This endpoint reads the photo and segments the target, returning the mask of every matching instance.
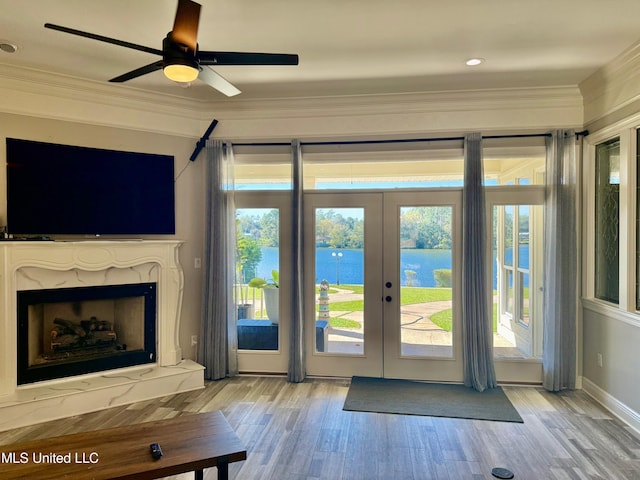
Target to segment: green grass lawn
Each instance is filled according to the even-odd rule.
[[[439,301],[447,301],[452,300],[452,288],[444,288],[408,287],[401,287],[401,305],[408,305],[420,303]],[[340,302],[330,302],[331,311],[345,311],[350,312],[363,311],[364,307],[364,299],[357,299],[355,300]],[[431,316],[431,320],[439,327],[447,331],[452,331],[452,309],[446,309]],[[338,328],[358,328],[361,326],[359,322],[352,320],[339,317],[333,317],[329,320],[331,325]],[[335,288],[342,290],[346,290],[356,294],[363,294],[363,285],[341,285]],[[497,305],[493,304],[493,331],[497,332]]]
[[[452,288],[402,287],[401,287],[401,305],[408,305],[420,303],[439,301],[448,301],[452,299]],[[356,299],[356,300],[340,302],[330,302],[331,311],[344,311],[348,312],[363,311],[364,307],[364,299]],[[446,309],[431,316],[431,320],[439,327],[447,331],[452,331],[452,309]],[[361,328],[361,323],[350,319],[339,317],[331,317],[329,322],[331,326],[338,328]],[[364,294],[364,285],[341,285],[329,290],[330,295],[338,292],[335,288],[348,291],[355,294]],[[494,303],[493,310],[493,331],[497,331],[497,307]],[[256,289],[256,300],[260,299],[262,292],[260,289]],[[320,288],[316,287],[316,294],[319,294]],[[253,295],[249,296],[252,300]]]
[[[339,328],[361,328],[361,324],[358,322],[353,320],[340,317],[331,317],[329,322],[332,327]]]
[[[363,294],[364,292],[364,286],[362,285],[341,285],[336,287],[336,288],[340,288],[342,290],[348,290],[352,292],[352,293]]]
[[[447,309],[431,315],[430,320],[440,328],[447,331],[452,331],[452,309]],[[493,332],[497,332],[497,306],[495,303],[493,306]]]
[[[414,287],[401,287],[401,305],[408,305],[427,302],[438,301],[447,301],[452,299],[452,292],[451,288],[436,288]],[[342,302],[330,302],[331,310],[338,311],[363,311],[364,303],[362,299]],[[338,288],[351,291],[352,293],[363,294],[363,285],[342,285]]]
[[[437,301],[448,301],[452,299],[452,288],[435,288],[413,287],[401,287],[401,304],[404,305]]]

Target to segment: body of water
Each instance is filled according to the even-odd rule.
[[[364,270],[363,249],[344,249],[316,248],[316,284],[325,279],[331,284],[363,284]],[[407,269],[415,272],[412,286],[429,287],[436,287],[433,271],[439,269],[451,269],[452,263],[451,250],[433,249],[402,249],[400,257],[401,285],[407,285]],[[258,266],[258,276],[271,279],[271,271],[278,268],[278,249],[274,247],[263,247],[262,252],[262,260]],[[528,265],[529,246],[520,246],[520,266]],[[496,288],[495,260],[494,263],[493,288]],[[338,263],[337,257],[331,254],[343,253]]]

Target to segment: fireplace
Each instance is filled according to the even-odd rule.
[[[156,362],[156,283],[131,284],[17,291],[17,363],[18,385]]]
[[[204,367],[191,360],[183,359],[179,339],[182,297],[184,277],[179,261],[180,240],[94,240],[90,241],[0,241],[0,431],[46,421],[197,389],[204,388]],[[50,324],[45,324],[38,311],[52,310]],[[40,325],[30,332],[19,328],[24,322]],[[126,315],[103,312],[130,310]],[[27,316],[18,321],[19,309],[23,315],[26,308]],[[29,308],[35,315],[29,320]]]

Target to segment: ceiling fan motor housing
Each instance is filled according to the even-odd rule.
[[[180,44],[173,40],[171,33],[170,31],[163,40],[163,62],[165,67],[169,65],[184,65],[195,69],[199,71],[200,70],[197,51],[192,51],[185,45]]]

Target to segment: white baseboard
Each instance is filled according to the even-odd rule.
[[[621,402],[587,378],[582,377],[582,389],[590,396],[615,416],[627,424],[637,432],[640,436],[640,414]]]

